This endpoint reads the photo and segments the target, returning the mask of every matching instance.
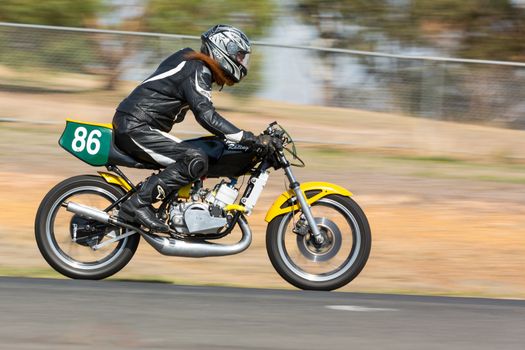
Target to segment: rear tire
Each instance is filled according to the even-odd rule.
[[[266,242],[267,252],[271,262],[278,273],[287,281],[298,288],[308,290],[333,290],[344,286],[357,277],[364,267],[368,259],[371,248],[371,234],[368,220],[360,207],[351,198],[339,195],[329,195],[312,204],[312,212],[317,222],[319,228],[324,230],[328,243],[322,247],[316,247],[310,239],[310,233],[302,236],[291,231],[293,218],[297,221],[298,212],[283,214],[273,219],[267,227]],[[320,214],[319,207],[324,209],[326,214]],[[332,217],[333,213],[338,215]],[[340,263],[334,261],[339,259]]]
[[[108,183],[99,176],[82,175],[67,179],[58,184],[45,196],[38,209],[35,221],[35,237],[39,250],[44,258],[57,272],[74,279],[87,279],[94,280],[103,279],[120,271],[132,258],[137,248],[141,236],[137,233],[110,244],[102,250],[93,250],[89,245],[77,243],[71,231],[75,214],[66,211],[61,204],[73,198],[73,202],[84,199],[96,203],[95,208],[103,210],[119,198],[125,194],[124,190]],[[107,225],[101,229],[97,229],[96,233],[100,233],[99,243],[105,239],[123,234],[125,230]]]

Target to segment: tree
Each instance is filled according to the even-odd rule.
[[[86,68],[96,63],[98,59],[94,53],[97,43],[89,36],[58,31],[50,31],[30,29],[4,28],[0,32],[0,40],[2,48],[0,52],[0,62],[15,67],[37,67],[59,71],[85,72]],[[95,24],[99,15],[107,10],[103,0],[85,0],[81,1],[61,0],[1,0],[0,5],[0,21],[19,23],[61,26],[88,27]]]
[[[80,71],[102,75],[106,78],[106,89],[114,89],[122,72],[123,60],[149,48],[147,42],[152,43],[144,38],[127,36],[123,37],[104,34],[74,34],[63,32],[40,32],[36,36],[34,31],[29,30],[4,34],[0,33],[0,41],[5,41],[6,50],[0,50],[0,62],[16,65],[27,64],[29,59],[32,64],[47,68]],[[198,35],[215,23],[227,23],[241,27],[251,37],[262,34],[271,22],[272,0],[219,0],[215,1],[155,0],[144,0],[136,3],[144,8],[131,17],[122,18],[105,26],[106,28],[133,31],[143,31],[180,34]],[[117,7],[127,5],[107,0],[84,0],[80,1],[68,0],[0,0],[0,21],[78,27],[100,27],[101,15],[114,13]],[[254,61],[249,76],[253,78],[258,63]]]
[[[148,0],[143,18],[143,30],[155,32],[186,34],[195,34],[203,32],[214,24],[223,23],[238,26],[251,38],[262,34],[271,22],[273,5],[272,0],[220,0],[214,1],[196,0],[192,1],[180,0]]]
[[[525,31],[525,9],[511,0],[341,0],[298,0],[297,8],[304,21],[317,27],[321,37],[327,46],[361,50],[380,51],[393,46],[395,53],[404,53],[413,48],[430,50],[444,56],[496,60],[525,61],[525,43],[522,39]],[[388,93],[394,97],[407,112],[422,115],[432,115],[466,120],[483,118],[487,119],[499,115],[506,104],[510,108],[518,103],[516,88],[507,82],[514,80],[514,71],[497,67],[426,64],[415,61],[405,61],[360,57],[359,62],[388,89]],[[445,106],[437,106],[432,103],[428,104],[428,93],[446,101]],[[338,91],[338,101],[347,101],[355,93],[351,91]],[[441,86],[446,81],[447,89]],[[337,90],[329,85],[328,90]],[[472,83],[474,75],[478,80]]]
[[[105,10],[105,6],[103,0],[84,0],[80,1],[66,0],[2,0],[0,3],[0,21],[9,22],[50,25],[83,27],[93,25],[96,21],[97,16]]]
[[[411,0],[403,1],[377,0],[298,0],[298,9],[306,21],[317,26],[322,37],[334,40],[333,46],[358,48],[360,46],[365,46],[371,49],[381,41],[394,40],[405,46],[431,46],[442,50],[455,57],[525,61],[525,43],[522,39],[525,32],[525,9],[516,5],[512,0]],[[335,20],[341,23],[340,27],[351,25],[361,27],[351,35],[337,31],[326,30],[322,28],[334,28],[329,23]],[[442,36],[453,31],[456,42],[442,40]]]
[[[262,35],[272,23],[274,4],[272,0],[221,0],[211,1],[197,0],[193,1],[179,0],[148,0],[144,15],[140,17],[138,28],[143,31],[195,35],[199,35],[215,24],[228,24],[238,27],[244,31],[251,40]],[[233,90],[235,94],[250,95],[260,86],[256,82],[260,76],[259,71],[262,60],[261,56],[256,54],[251,56],[250,72],[243,82],[242,89]],[[199,46],[194,48],[199,50]]]

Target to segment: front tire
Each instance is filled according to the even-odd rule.
[[[366,264],[371,248],[371,234],[368,220],[360,207],[351,198],[339,195],[329,195],[312,204],[312,212],[320,230],[325,238],[325,242],[322,246],[315,243],[310,233],[297,234],[291,230],[297,230],[297,224],[300,220],[300,212],[293,212],[281,215],[273,219],[267,227],[266,242],[267,252],[272,264],[278,273],[287,281],[298,288],[308,290],[333,290],[344,286],[354,279],[359,274]]]
[[[108,277],[121,270],[132,258],[137,248],[140,238],[139,234],[134,234],[95,250],[93,246],[123,234],[124,230],[116,227],[85,220],[68,211],[61,205],[65,202],[70,201],[103,210],[126,193],[121,188],[110,184],[100,177],[96,176],[83,175],[67,179],[55,186],[44,198],[37,212],[35,223],[35,237],[39,250],[44,258],[57,272],[74,279],[85,279],[96,280]],[[77,238],[77,228],[83,224],[84,232],[91,226],[93,235],[87,234],[81,240]]]

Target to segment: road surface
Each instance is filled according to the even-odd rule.
[[[330,292],[280,291],[275,290],[182,286],[158,283],[7,278],[0,278],[0,349],[246,349],[499,349],[525,349],[525,301],[461,298],[428,297]]]

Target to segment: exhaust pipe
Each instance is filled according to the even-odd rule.
[[[80,216],[88,219],[92,219],[104,223],[109,223],[113,224],[113,222],[110,222],[110,215],[103,211],[90,207],[72,202],[62,204],[64,205],[67,211],[74,213]]]
[[[135,230],[140,233],[143,238],[161,254],[170,256],[189,257],[194,257],[196,258],[214,256],[223,256],[236,254],[245,250],[250,246],[252,239],[252,234],[248,224],[243,216],[240,217],[238,222],[242,232],[241,240],[235,244],[230,245],[218,244],[208,242],[202,243],[198,243],[188,242],[171,238],[163,237],[153,234],[147,233],[136,227],[121,222],[107,213],[101,210],[72,202],[63,204],[67,211],[71,212],[83,217],[105,223],[121,227]]]
[[[215,256],[225,256],[239,253],[245,250],[250,246],[252,238],[251,231],[244,217],[241,216],[238,222],[242,232],[242,237],[240,241],[235,244],[230,245],[218,244],[208,242],[202,243],[198,243],[188,242],[171,238],[162,237],[139,231],[146,241],[156,249],[161,254],[170,256],[189,257],[197,258]]]

